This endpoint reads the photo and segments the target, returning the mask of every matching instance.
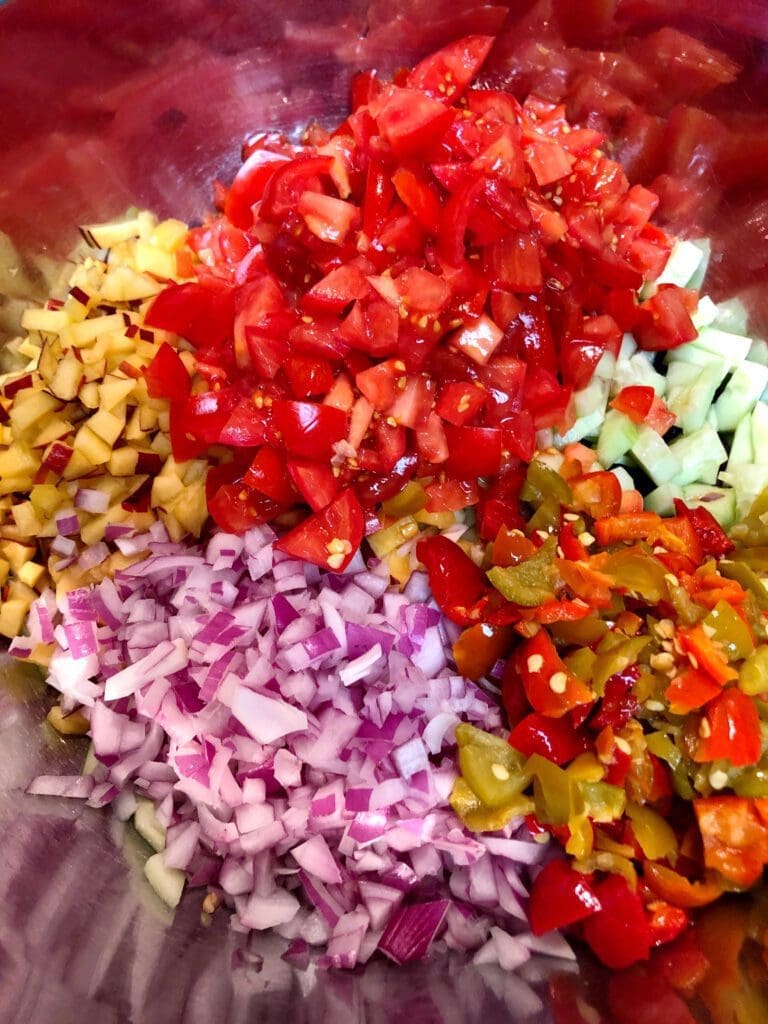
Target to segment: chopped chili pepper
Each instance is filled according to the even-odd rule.
[[[618,875],[609,875],[594,887],[602,909],[584,922],[584,938],[603,963],[612,968],[622,970],[648,957],[652,943],[651,931],[640,896],[630,885],[626,879]]]
[[[535,636],[519,644],[510,659],[512,670],[520,681],[533,708],[545,716],[559,718],[578,705],[594,701],[594,694],[583,682],[570,672],[560,657],[546,629],[540,629]]]
[[[421,540],[417,547],[417,556],[427,569],[431,589],[436,601],[448,618],[460,624],[471,624],[479,618],[483,600],[488,589],[484,574],[458,545],[441,536]]]
[[[537,752],[559,766],[566,764],[588,749],[587,737],[574,728],[571,722],[564,718],[556,719],[537,713],[531,713],[515,724],[510,734],[509,741],[512,746],[528,757]]]

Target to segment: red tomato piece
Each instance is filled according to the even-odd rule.
[[[695,1018],[680,996],[672,988],[665,979],[649,970],[635,969],[610,976],[608,980],[608,1004],[613,1024],[696,1024]]]
[[[476,416],[484,406],[486,399],[486,394],[484,390],[469,382],[452,382],[445,385],[440,394],[435,408],[438,415],[447,422],[455,426],[462,426],[466,424]]]
[[[270,521],[283,511],[284,507],[266,496],[248,489],[241,483],[236,482],[220,485],[208,498],[208,509],[215,523],[223,530],[233,533],[242,533],[253,527]]]
[[[449,286],[444,279],[418,267],[410,267],[398,276],[395,282],[398,294],[407,308],[423,313],[439,314],[448,302],[451,294]]]
[[[691,312],[689,308],[689,296],[684,289],[674,285],[660,285],[656,295],[642,305],[648,316],[640,321],[636,329],[636,336],[640,348],[651,351],[672,349],[696,338],[698,334],[697,330],[691,319]]]
[[[394,401],[386,411],[388,418],[395,420],[397,425],[408,427],[419,427],[426,426],[432,409],[434,397],[434,381],[421,374],[410,374],[405,379],[405,385],[401,387],[398,379]]]
[[[346,264],[332,270],[312,287],[303,297],[301,301],[302,308],[313,313],[339,313],[356,300],[364,298],[370,290],[366,277],[362,270],[353,264]]]
[[[444,103],[452,103],[457,100],[474,78],[485,60],[494,42],[494,36],[473,35],[457,40],[421,61],[408,76],[408,84],[434,97]]]
[[[462,479],[468,479],[497,475],[501,464],[501,430],[497,428],[471,427],[467,426],[461,427],[446,425],[445,430],[449,453],[449,457],[445,468],[450,475]]]
[[[473,480],[460,480],[446,479],[445,481],[433,483],[426,488],[427,502],[425,507],[427,512],[439,513],[445,511],[455,511],[475,506],[478,500],[478,484]]]
[[[247,487],[257,491],[281,505],[289,505],[296,501],[297,494],[288,477],[286,460],[283,454],[269,446],[264,446],[258,451],[244,477],[243,482]]]
[[[477,364],[483,365],[487,363],[503,339],[503,332],[487,315],[483,314],[475,319],[466,322],[452,337],[452,343]]]
[[[432,234],[436,233],[441,213],[441,206],[439,198],[429,184],[410,170],[405,168],[400,168],[392,176],[392,183],[399,198],[425,230]]]
[[[570,482],[573,498],[573,509],[578,512],[585,511],[595,519],[618,514],[621,503],[621,486],[615,474],[607,470],[585,474]]]
[[[377,237],[385,221],[390,209],[394,195],[394,189],[391,178],[382,165],[376,159],[370,158],[368,164],[363,205],[363,232],[369,238]]]
[[[348,488],[323,509],[314,513],[275,542],[275,549],[297,558],[310,562],[330,571],[339,572],[343,571],[357,552],[364,534],[364,515],[359,501],[353,490]]]
[[[246,230],[252,227],[254,222],[253,205],[260,201],[267,183],[277,168],[288,162],[288,153],[280,153],[264,148],[255,150],[245,159],[226,194],[224,212],[229,221],[237,227]]]
[[[357,207],[350,203],[332,196],[308,190],[302,193],[299,198],[297,208],[310,231],[323,241],[337,246],[341,246],[359,215]]]
[[[172,400],[184,400],[190,393],[190,376],[177,351],[171,347],[168,343],[164,342],[160,347],[150,363],[144,370],[149,396],[153,398],[164,398]]]
[[[188,283],[168,286],[153,299],[145,317],[146,326],[167,330],[186,338],[197,346],[218,346],[231,335],[234,315],[235,292],[231,285],[224,281],[214,278],[207,278],[197,283]]]
[[[537,238],[528,232],[507,232],[504,238],[489,247],[487,262],[487,270],[493,287],[506,289],[527,295],[542,291],[543,279],[540,253]]]
[[[270,434],[266,415],[263,410],[258,408],[252,399],[247,397],[240,400],[223,426],[218,437],[218,443],[238,448],[243,447],[254,447],[265,442]]]
[[[341,488],[339,478],[335,476],[330,466],[316,461],[293,459],[287,462],[287,469],[293,483],[309,506],[315,511],[324,508],[332,502]]]
[[[259,214],[262,219],[276,223],[280,223],[285,215],[296,209],[300,196],[310,187],[320,190],[323,178],[330,178],[334,158],[327,156],[317,156],[306,154],[300,154],[285,165],[278,167],[265,186]]]
[[[444,463],[448,457],[448,447],[442,421],[435,412],[430,412],[427,418],[426,424],[416,429],[416,443],[419,454],[424,460],[432,465]]]
[[[721,693],[722,688],[709,675],[689,667],[673,679],[665,691],[665,696],[670,706],[670,710],[675,714],[686,714],[690,711],[702,707]]]
[[[291,392],[295,398],[300,399],[326,394],[334,384],[334,375],[330,363],[326,360],[298,354],[288,355],[284,363],[284,369]]]
[[[454,111],[416,89],[389,86],[375,102],[372,109],[382,138],[388,142],[395,154],[400,159],[430,152],[433,146],[442,138],[454,117]]]
[[[272,408],[273,422],[282,443],[291,455],[313,459],[330,460],[334,453],[333,445],[347,436],[347,415],[339,409],[311,402],[288,401],[280,399],[273,402]]]
[[[536,935],[542,935],[586,919],[603,909],[593,884],[593,876],[575,870],[567,860],[558,858],[548,862],[537,876],[532,886],[528,913],[532,931]]]

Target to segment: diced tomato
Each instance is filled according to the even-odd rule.
[[[258,408],[252,398],[243,398],[238,403],[224,424],[218,436],[218,443],[238,448],[243,447],[254,447],[265,442],[268,438],[270,433],[266,416],[262,408]]]
[[[275,541],[275,549],[331,571],[340,572],[347,566],[359,548],[364,533],[364,516],[360,503],[352,489],[346,489],[329,505],[315,513]]]
[[[330,460],[333,454],[333,445],[347,436],[347,417],[341,410],[312,402],[288,401],[280,399],[274,402],[272,408],[273,421],[281,441],[291,455],[305,458]]]
[[[452,343],[473,361],[481,365],[486,364],[502,341],[503,333],[499,327],[487,316],[483,314],[475,319],[468,321],[453,335]]]
[[[332,502],[340,490],[340,481],[334,474],[330,466],[320,462],[306,459],[292,459],[287,462],[287,470],[294,485],[308,505],[315,511],[324,508]]]
[[[702,506],[688,507],[681,501],[675,499],[675,509],[678,515],[687,518],[691,524],[700,542],[703,554],[708,556],[721,557],[734,550],[735,544],[725,533],[720,525],[709,510]]]
[[[145,325],[174,332],[199,346],[218,346],[231,335],[234,316],[235,293],[231,285],[217,278],[208,278],[198,283],[188,283],[168,286],[153,299],[145,317]]]
[[[494,37],[477,35],[458,40],[421,61],[408,76],[409,85],[426,93],[445,103],[451,103],[456,101],[472,81],[485,60],[494,42]]]
[[[660,285],[655,296],[645,302],[642,307],[648,316],[638,323],[636,334],[640,348],[653,351],[673,349],[697,337],[698,332],[691,318],[689,307],[689,298],[684,289],[674,285]]]
[[[404,378],[404,386],[400,386],[399,379],[395,392],[395,399],[386,411],[388,417],[394,420],[397,425],[413,428],[420,428],[426,426],[432,409],[434,392],[434,382],[422,374],[410,374]]]
[[[265,148],[254,149],[244,161],[227,192],[224,209],[225,216],[237,227],[247,230],[252,226],[254,221],[253,206],[261,200],[267,183],[276,169],[288,161],[288,152],[281,153]]]
[[[208,509],[214,521],[222,530],[232,533],[242,533],[254,526],[269,522],[285,508],[265,495],[244,487],[242,483],[235,482],[221,485],[208,497]]]
[[[188,396],[190,391],[190,379],[189,374],[177,351],[164,342],[144,372],[146,378],[148,394],[152,398],[164,398],[172,400],[182,400]]]
[[[467,479],[497,475],[501,464],[501,450],[502,437],[500,428],[492,428],[446,425],[445,431],[448,447],[449,457],[445,467],[450,474],[458,478]]]
[[[296,500],[297,494],[288,477],[286,461],[282,453],[269,446],[265,446],[259,449],[243,479],[244,485],[265,495],[281,505],[290,505]]]
[[[608,980],[608,1004],[613,1024],[695,1024],[695,1018],[681,997],[673,989],[665,979],[644,968],[636,968],[610,976]]]
[[[586,474],[570,482],[573,499],[572,505],[574,510],[588,512],[593,518],[601,518],[618,514],[621,503],[621,486],[615,474],[608,471],[601,471]]]
[[[302,308],[310,312],[331,313],[339,313],[356,300],[364,298],[370,290],[364,273],[355,264],[347,264],[333,269],[310,289],[302,298]]]
[[[302,399],[325,394],[330,390],[334,382],[334,375],[331,365],[327,360],[302,355],[297,353],[286,358],[284,365],[284,369],[292,395],[298,399]]]
[[[445,421],[455,426],[463,426],[473,419],[484,406],[486,399],[486,392],[472,383],[450,382],[443,387],[436,405],[436,412]]]
[[[389,143],[397,157],[401,159],[419,154],[428,154],[445,133],[454,116],[453,111],[415,88],[398,88],[391,86],[376,100],[372,110],[382,137]]]
[[[441,212],[441,205],[439,199],[430,185],[411,170],[404,168],[399,168],[392,177],[392,183],[399,198],[425,230],[433,235],[436,231],[439,223]]]
[[[427,498],[426,511],[431,512],[457,511],[466,508],[476,506],[478,499],[478,484],[473,480],[461,480],[448,479],[429,485],[426,489]]]
[[[424,425],[416,429],[416,444],[420,457],[432,465],[437,465],[445,462],[449,454],[448,446],[442,421],[435,412],[430,412]]]
[[[305,193],[309,186],[319,187],[323,177],[330,177],[333,161],[331,157],[300,154],[288,163],[277,168],[265,185],[259,214],[265,220],[279,223],[286,214],[296,209],[300,196]]]

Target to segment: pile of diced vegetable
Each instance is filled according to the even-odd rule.
[[[322,966],[354,967],[379,951],[399,963],[424,957],[437,939],[511,970],[537,951],[573,955],[553,930],[567,927],[612,967],[625,968],[683,935],[692,909],[758,880],[768,859],[768,648],[766,644],[768,345],[748,337],[744,308],[699,296],[709,258],[706,242],[671,239],[650,221],[659,200],[602,153],[600,133],[570,124],[556,104],[470,86],[494,40],[470,36],[387,82],[368,72],[355,79],[351,115],[333,132],[313,125],[298,146],[273,133],[250,138],[235,182],[218,193],[219,213],[197,229],[139,211],[116,223],[83,228],[86,245],[63,297],[24,314],[25,335],[10,346],[21,368],[0,378],[0,630],[15,656],[41,665],[59,697],[48,719],[62,733],[91,735],[92,749],[82,776],[36,778],[30,792],[83,798],[132,821],[154,849],[145,874],[171,906],[186,885],[204,888],[206,909],[226,903],[238,930],[278,928],[296,960],[322,945]]]

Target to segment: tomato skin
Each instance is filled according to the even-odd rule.
[[[471,427],[457,427],[447,424],[445,430],[449,453],[449,458],[445,465],[447,472],[456,477],[467,479],[488,476],[494,476],[498,473],[501,463],[501,430],[497,428]]]
[[[377,100],[372,110],[382,137],[388,142],[398,159],[429,153],[431,149],[443,136],[454,117],[454,112],[436,100],[415,89],[390,86]]]
[[[243,398],[238,403],[222,427],[218,437],[218,442],[235,448],[248,447],[254,447],[268,440],[270,433],[266,415],[262,410],[258,409],[250,398]]]
[[[275,543],[275,549],[298,559],[304,560],[333,572],[342,572],[355,555],[363,538],[365,521],[361,505],[353,490],[348,488],[336,497],[331,504],[313,514],[291,530],[280,537]]]
[[[307,189],[308,185],[318,182],[324,176],[330,177],[333,161],[331,157],[300,154],[286,164],[278,167],[268,180],[264,189],[260,210],[260,218],[279,224],[286,213],[296,208],[300,197]]]
[[[284,511],[285,506],[281,505],[264,495],[250,491],[240,483],[227,483],[218,487],[208,499],[208,509],[214,521],[222,530],[233,533],[242,533],[254,526],[268,522]]]
[[[311,402],[279,400],[274,401],[272,408],[273,422],[282,442],[290,454],[304,458],[323,460],[330,460],[333,455],[333,445],[347,436],[347,416],[341,410]]]
[[[735,548],[735,544],[725,533],[720,525],[708,509],[702,506],[694,507],[687,507],[680,499],[675,499],[674,503],[676,512],[679,516],[683,516],[689,520],[700,542],[703,554],[707,556],[721,557],[730,553]]]
[[[186,338],[197,346],[220,345],[232,332],[235,296],[231,285],[218,279],[209,278],[202,282],[168,286],[153,299],[145,317],[145,325],[171,331]]]
[[[334,475],[330,466],[311,460],[292,459],[287,462],[287,469],[293,483],[309,506],[315,511],[323,508],[331,503],[337,495],[341,486],[338,478]]]
[[[259,449],[243,479],[244,485],[270,498],[278,504],[289,505],[293,503],[297,497],[296,491],[287,477],[286,462],[284,455],[268,445]]]
[[[697,337],[698,332],[691,319],[688,303],[689,297],[685,290],[673,285],[661,285],[655,296],[642,305],[649,315],[639,323],[636,329],[637,341],[641,349],[652,351],[673,349]]]
[[[566,859],[553,859],[547,863],[537,876],[532,886],[529,907],[529,919],[533,933],[538,936],[587,919],[602,909],[590,875],[576,871]]]
[[[445,421],[455,426],[463,426],[475,417],[485,405],[486,397],[484,390],[470,383],[450,382],[443,387],[436,405],[436,412]]]
[[[172,401],[170,408],[170,434],[174,457],[179,461],[185,461],[203,453],[209,445],[217,442],[238,401],[237,395],[229,388],[218,391],[205,392],[189,396],[182,401]]]
[[[164,398],[172,400],[183,400],[189,395],[191,384],[189,374],[177,351],[171,347],[168,343],[164,342],[160,347],[149,365],[145,369],[144,374],[147,381],[147,389],[151,398]]]
[[[262,197],[266,185],[276,168],[288,162],[288,156],[265,149],[256,149],[249,155],[239,169],[226,195],[224,212],[229,221],[241,229],[248,230],[253,224],[254,218],[252,208]]]
[[[305,356],[297,353],[287,357],[284,363],[284,370],[289,383],[291,392],[296,399],[302,399],[325,394],[330,390],[334,382],[334,377],[331,365],[327,360]]]
[[[451,103],[456,101],[474,78],[487,56],[495,40],[493,36],[474,35],[458,40],[439,50],[421,61],[408,75],[408,84],[433,96],[444,103]]]

